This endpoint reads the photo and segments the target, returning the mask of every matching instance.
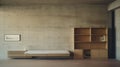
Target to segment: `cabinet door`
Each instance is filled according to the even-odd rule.
[[[91,58],[94,59],[107,59],[108,57],[108,51],[104,49],[92,49],[91,52]]]
[[[108,57],[108,51],[106,50],[100,50],[99,53],[100,53],[100,57],[104,59],[107,59]]]
[[[83,59],[83,50],[81,49],[75,49],[74,52],[74,59]]]

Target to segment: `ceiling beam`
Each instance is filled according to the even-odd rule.
[[[110,11],[115,9],[120,8],[120,0],[119,0],[112,2],[108,7],[109,12]]]
[[[112,2],[113,1],[115,0],[0,0],[0,3],[3,5],[32,5],[32,4],[34,5],[39,4],[37,5],[42,4],[107,4]]]

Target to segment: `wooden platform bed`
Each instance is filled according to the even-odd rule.
[[[18,51],[20,52],[16,51],[18,52],[13,51],[9,51],[8,54],[9,57],[11,58],[31,58],[35,57],[44,58],[52,58],[50,57],[55,58],[69,58],[70,56],[70,52],[67,50],[27,50],[23,52],[23,55],[19,56],[21,54],[18,54],[22,52]],[[16,53],[16,54],[15,55],[15,53]],[[24,56],[25,57],[23,57],[23,56]]]

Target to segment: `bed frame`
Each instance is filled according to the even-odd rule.
[[[50,57],[55,58],[70,58],[70,51],[66,50],[27,50],[25,51],[8,51],[8,57],[11,58],[31,58],[35,57],[46,58],[52,58]]]

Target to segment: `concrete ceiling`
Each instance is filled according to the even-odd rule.
[[[40,4],[107,4],[115,0],[0,0],[0,4],[3,5],[32,5],[37,4],[35,5]]]

